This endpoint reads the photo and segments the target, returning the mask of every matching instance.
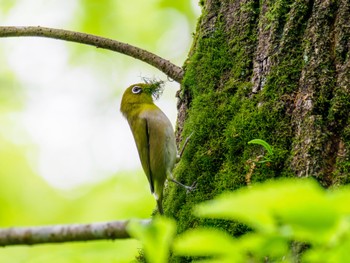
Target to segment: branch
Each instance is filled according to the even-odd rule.
[[[0,26],[0,37],[16,37],[25,36],[42,37],[58,39],[73,42],[90,45],[99,48],[107,49],[127,55],[147,63],[155,67],[177,82],[181,83],[184,73],[182,68],[177,66],[169,61],[143,49],[131,45],[107,38],[97,36],[89,34],[65,30],[36,26],[38,27],[32,26],[26,27]]]
[[[86,241],[108,239],[124,239],[131,238],[126,229],[127,226],[130,222],[130,220],[125,220],[121,221],[117,221],[101,223],[83,224],[61,225],[31,227],[9,228],[0,229],[0,246],[19,245],[29,245],[47,243],[59,243],[77,241]],[[150,220],[141,220],[142,225],[150,223]]]

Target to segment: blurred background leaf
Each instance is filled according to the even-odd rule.
[[[222,194],[212,200],[199,204],[194,211],[197,216],[208,218],[218,218],[241,221],[251,227],[251,231],[233,240],[234,249],[227,248],[230,242],[217,238],[217,230],[208,229],[204,231],[200,229],[188,231],[177,237],[175,244],[175,253],[182,255],[193,255],[205,257],[211,255],[210,250],[219,251],[220,257],[230,262],[264,262],[267,258],[272,262],[297,262],[293,245],[297,244],[304,246],[305,252],[302,256],[304,262],[346,262],[350,259],[346,252],[350,247],[350,214],[347,203],[350,196],[350,190],[348,186],[329,190],[323,189],[314,179],[307,179],[286,179],[269,181],[261,184],[256,184],[249,188],[242,188],[233,192]],[[222,250],[214,249],[222,246]],[[205,243],[204,246],[195,245]],[[184,249],[187,244],[189,249]],[[203,242],[194,242],[200,240]]]
[[[138,222],[131,222],[128,226],[128,231],[130,235],[136,238],[142,242],[144,251],[148,263],[167,263],[169,258],[170,248],[173,241],[176,231],[176,224],[174,220],[164,217],[155,217],[150,224],[144,225]]]
[[[198,229],[187,231],[175,239],[173,248],[175,254],[180,255],[205,256],[221,256],[227,254],[231,254],[236,256],[235,260],[240,261],[241,259],[239,256],[239,251],[236,245],[235,239],[234,239],[226,233],[215,228],[211,229],[202,228],[202,229],[196,228]]]

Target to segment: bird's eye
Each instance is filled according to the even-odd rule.
[[[142,89],[140,86],[134,86],[132,89],[132,93],[137,94],[141,93]]]

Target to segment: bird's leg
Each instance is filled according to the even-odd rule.
[[[192,191],[196,188],[197,183],[196,181],[190,186],[185,185],[178,181],[174,179],[171,173],[170,173],[168,177],[168,179],[172,182],[177,184],[185,188],[187,193],[191,192]],[[182,148],[177,156],[176,161],[176,163],[179,162],[187,145],[189,141],[189,140],[193,134],[193,131],[186,139]]]
[[[171,176],[169,179],[170,181],[175,183],[185,188],[187,193],[191,192],[192,191],[196,188],[197,183],[196,181],[190,186],[185,185],[181,183],[176,180]]]
[[[177,156],[176,161],[176,163],[179,162],[188,143],[189,141],[189,140],[193,134],[193,131],[186,139],[183,146],[182,147],[182,148]]]

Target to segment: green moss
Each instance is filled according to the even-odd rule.
[[[288,0],[278,0],[274,1],[270,1],[267,3],[268,7],[268,11],[266,12],[265,16],[268,22],[266,25],[268,27],[272,27],[270,26],[275,25],[279,36],[283,35],[282,34],[283,28],[286,21],[288,17],[288,15],[294,1]]]
[[[240,99],[249,93],[252,85],[244,80],[251,74],[252,58],[253,50],[247,51],[247,47],[251,47],[256,38],[251,36],[254,29],[250,27],[251,32],[242,31],[242,35],[237,34],[235,39],[231,39],[232,32],[225,31],[225,20],[219,17],[213,29],[196,43],[193,55],[187,60],[186,72],[183,83],[185,92],[188,92],[191,99],[191,105],[188,113],[189,117],[184,128],[184,135],[194,132],[181,161],[177,167],[175,173],[177,179],[188,184],[197,181],[198,189],[191,193],[187,194],[181,189],[169,185],[166,195],[165,206],[166,214],[170,214],[178,220],[179,232],[198,225],[217,225],[216,220],[201,220],[191,215],[191,210],[194,204],[210,199],[223,190],[244,185],[243,164],[240,169],[231,170],[233,163],[225,161],[230,153],[232,147],[238,147],[234,145],[228,145],[230,135],[226,132],[241,105]],[[233,234],[238,234],[242,232],[237,230],[238,223],[225,222],[221,228],[231,229]],[[237,98],[233,100],[231,95],[236,94]]]

